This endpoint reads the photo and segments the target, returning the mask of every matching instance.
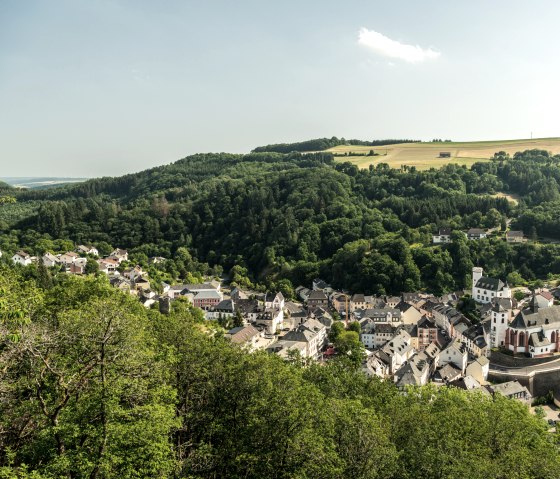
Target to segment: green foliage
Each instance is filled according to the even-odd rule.
[[[169,315],[146,309],[97,278],[68,278],[46,291],[14,272],[1,269],[0,318],[0,477],[38,479],[65,477],[82,478],[163,478],[220,479],[359,478],[443,478],[454,479],[493,477],[554,479],[560,466],[558,451],[542,420],[531,415],[525,405],[499,396],[493,399],[476,393],[439,387],[412,388],[402,395],[391,383],[364,376],[348,359],[332,361],[325,365],[287,362],[262,352],[250,354],[207,330],[201,315],[185,301],[175,301]],[[342,329],[337,333],[338,346],[354,353],[358,333]],[[18,304],[23,321],[6,314]],[[11,340],[11,327],[18,327],[19,341]]]

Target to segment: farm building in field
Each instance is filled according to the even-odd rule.
[[[451,153],[449,152],[440,152],[439,154],[439,158],[449,158],[451,157]]]

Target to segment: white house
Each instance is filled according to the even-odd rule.
[[[467,231],[467,239],[472,240],[477,240],[482,239],[487,237],[487,231],[483,229],[476,228],[472,228]]]
[[[415,352],[412,343],[411,336],[402,328],[397,335],[385,345],[383,347],[380,351],[380,358],[385,360],[389,365],[391,374],[393,374],[409,360]]]
[[[19,264],[25,266],[30,265],[32,262],[31,256],[23,251],[20,250],[13,255],[11,259],[15,264]]]
[[[281,292],[275,294],[267,293],[264,298],[265,308],[279,309],[283,309],[285,305],[285,299]]]
[[[443,228],[439,229],[438,233],[432,236],[433,242],[435,244],[440,244],[451,243],[451,229],[447,228]]]
[[[490,303],[495,298],[511,298],[511,290],[508,285],[508,284],[499,279],[488,277],[483,275],[483,268],[479,267],[473,267],[472,274],[472,298],[479,303]]]
[[[97,248],[93,247],[94,246],[79,245],[76,249],[78,253],[83,254],[89,254],[93,256],[99,256],[99,252],[98,252]]]
[[[55,266],[59,264],[59,258],[58,258],[54,255],[52,253],[46,252],[42,257],[43,264],[47,267],[51,267]]]
[[[68,267],[76,261],[79,257],[78,253],[72,252],[66,252],[60,256],[60,262],[66,266]]]
[[[468,352],[466,346],[458,339],[456,338],[448,344],[446,348],[442,350],[439,356],[439,365],[442,366],[449,364],[452,364],[460,370],[463,375],[467,367],[468,357]]]

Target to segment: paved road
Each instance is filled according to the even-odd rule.
[[[537,373],[553,371],[560,370],[560,358],[559,358],[552,361],[540,364],[522,367],[510,367],[493,364],[490,364],[490,372],[513,375],[523,376],[527,376],[533,373]]]

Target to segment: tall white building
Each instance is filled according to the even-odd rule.
[[[490,334],[491,346],[492,348],[505,347],[506,343],[506,332],[512,319],[513,309],[513,303],[511,298],[497,298],[494,299],[491,311],[491,325]]]
[[[474,300],[480,303],[490,303],[495,298],[511,298],[511,290],[508,285],[508,284],[499,279],[488,277],[483,275],[483,268],[479,267],[473,267],[472,274],[472,296]]]

